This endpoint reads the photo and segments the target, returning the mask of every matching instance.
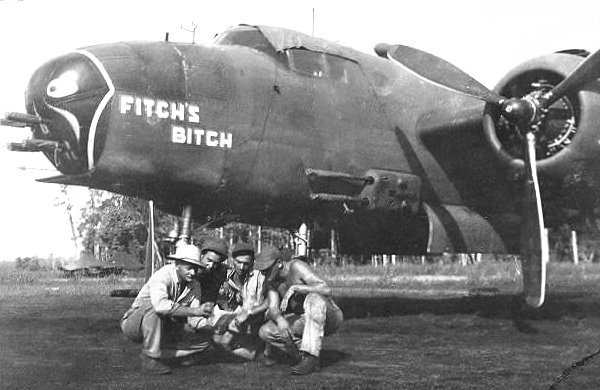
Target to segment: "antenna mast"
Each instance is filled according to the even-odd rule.
[[[182,24],[180,27],[182,30],[193,33],[192,34],[192,43],[195,44],[195,38],[196,30],[198,26],[198,25],[194,22],[191,23],[191,27],[190,29],[184,28],[184,27]]]

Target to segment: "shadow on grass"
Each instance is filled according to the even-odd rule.
[[[525,321],[535,321],[546,320],[557,321],[565,317],[573,318],[600,317],[600,296],[582,293],[557,292],[547,294],[545,302],[540,308],[534,309],[525,305],[523,299],[520,295],[496,292],[491,291],[475,291],[466,296],[454,297],[422,297],[404,296],[401,291],[390,292],[389,296],[384,293],[373,296],[363,293],[356,296],[346,293],[333,296],[336,302],[342,310],[346,319],[411,315],[417,315],[426,313],[437,315],[471,314],[486,318],[499,318],[512,320],[516,329],[524,333],[537,333],[537,329]],[[116,297],[134,297],[138,290],[116,290],[110,295]]]
[[[321,351],[321,365],[323,368],[337,364],[337,363],[350,357],[350,354],[348,353],[337,350],[329,350],[325,349]]]
[[[526,321],[533,321],[546,320],[557,321],[564,317],[576,318],[595,317],[600,317],[600,302],[597,297],[579,293],[550,293],[542,307],[536,309],[526,306],[521,296],[512,294],[488,294],[482,295],[476,294],[462,297],[436,298],[425,297],[419,298],[395,296],[391,297],[356,297],[348,296],[334,297],[336,301],[344,313],[345,318],[357,318],[382,317],[404,315],[417,315],[425,313],[440,315],[471,314],[486,318],[499,318],[513,320],[514,325],[517,330],[524,333],[537,333],[536,329]]]

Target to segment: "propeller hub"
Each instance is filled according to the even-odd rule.
[[[502,115],[509,122],[519,126],[532,124],[536,121],[536,117],[538,112],[538,105],[535,99],[527,96],[523,98],[513,98],[505,100],[501,105]]]

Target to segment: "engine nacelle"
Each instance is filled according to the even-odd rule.
[[[562,97],[549,107],[547,114],[539,124],[539,129],[535,132],[537,145],[536,154],[539,173],[553,177],[561,177],[585,169],[586,162],[600,160],[600,83],[596,80],[582,87],[579,91]],[[571,54],[555,53],[527,61],[511,71],[497,84],[495,91],[507,98],[525,96],[532,93],[548,91],[562,81],[582,60],[582,56]],[[516,172],[521,172],[523,168],[524,135],[516,127],[500,117],[498,109],[488,103],[485,109],[483,121],[484,133],[501,162]]]

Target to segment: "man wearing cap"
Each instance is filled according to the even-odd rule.
[[[220,294],[222,298],[219,303],[223,309],[233,311],[239,308],[249,310],[258,305],[263,304],[262,283],[264,279],[260,271],[253,271],[253,267],[255,259],[254,249],[251,243],[240,242],[236,244],[232,250],[233,268],[229,269],[227,273],[227,278],[221,289]],[[266,304],[264,310],[266,310]]]
[[[219,297],[219,291],[226,279],[228,266],[223,262],[228,258],[228,244],[223,238],[207,238],[202,242],[201,249],[201,260],[206,264],[205,271],[196,276],[200,283],[202,290],[202,303],[207,302],[216,303]]]
[[[213,311],[214,302],[203,303],[201,285],[195,277],[212,268],[214,262],[222,261],[220,254],[210,251],[201,252],[195,245],[184,244],[177,247],[176,252],[170,256],[176,262],[165,265],[153,274],[139,292],[131,307],[125,314],[121,321],[121,328],[125,336],[134,341],[143,343],[142,355],[142,370],[160,374],[166,374],[172,371],[160,359],[182,357],[206,350],[211,344],[213,328],[208,319]]]
[[[266,342],[264,354],[261,358],[262,365],[274,364],[274,348],[284,352],[296,363],[291,370],[291,375],[304,375],[320,369],[320,354],[323,336],[336,332],[343,320],[343,314],[331,298],[331,289],[305,262],[285,256],[276,247],[265,247],[255,263],[254,268],[264,273],[267,291],[268,307],[267,316],[269,320],[259,331],[260,338]]]
[[[254,248],[252,244],[242,242],[235,245],[232,252],[233,266],[227,273],[227,277],[221,289],[218,303],[220,307],[232,313],[228,318],[229,322],[222,321],[221,337],[217,338],[219,343],[225,348],[230,350],[237,356],[252,359],[260,341],[258,334],[259,328],[265,321],[265,314],[268,302],[265,298],[264,283],[264,275],[259,271],[253,271],[254,259]]]

